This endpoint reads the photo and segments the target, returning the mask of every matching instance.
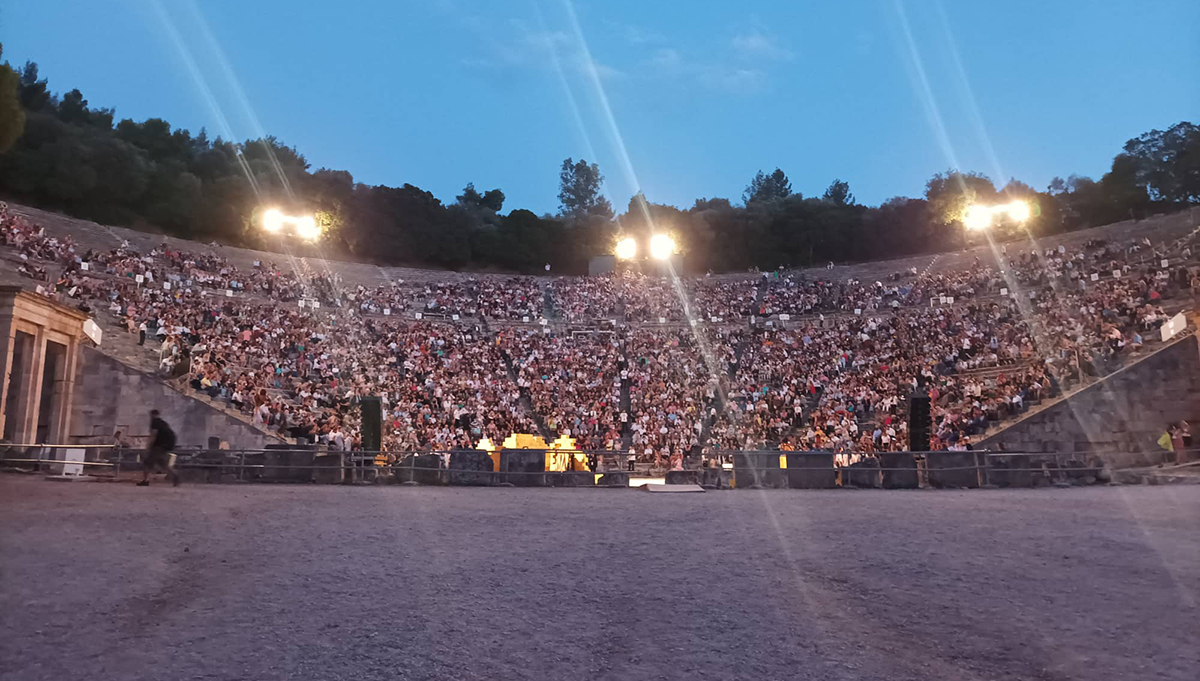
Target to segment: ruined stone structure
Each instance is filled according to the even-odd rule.
[[[1195,334],[1180,338],[1158,352],[1115,373],[1057,404],[1023,419],[978,443],[980,449],[1003,449],[1014,452],[1044,452],[1094,454],[1115,468],[1158,464],[1163,459],[1156,442],[1170,422],[1200,418],[1200,350]]]
[[[140,444],[139,437],[149,433],[149,410],[157,408],[176,433],[179,448],[208,446],[208,437],[215,437],[227,443],[231,449],[259,449],[284,442],[281,438],[271,436],[243,420],[194,396],[182,393],[159,378],[128,366],[94,349],[87,348],[81,354],[70,436],[74,442],[86,442],[94,438],[107,443],[117,429],[130,437],[135,445]]]
[[[64,443],[69,432],[77,362],[81,346],[85,341],[84,324],[89,318],[87,314],[54,302],[44,296],[11,286],[2,286],[0,290],[0,360],[3,372],[0,394],[0,430],[5,441],[15,444]]]

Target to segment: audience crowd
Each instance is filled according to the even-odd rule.
[[[1200,289],[1187,244],[1105,243],[1001,254],[1000,266],[891,275],[886,282],[811,280],[801,273],[688,279],[626,273],[586,278],[447,276],[446,280],[347,286],[334,272],[313,273],[302,265],[287,273],[267,262],[240,269],[217,254],[158,247],[142,254],[126,243],[107,251],[81,250],[70,236],[53,236],[0,206],[1,254],[46,294],[120,326],[162,374],[237,411],[259,427],[337,448],[362,447],[358,405],[364,396],[380,396],[385,420],[384,447],[393,452],[473,447],[484,436],[497,444],[514,431],[573,437],[580,448],[619,450],[660,465],[676,465],[684,456],[738,448],[833,449],[846,463],[873,452],[908,448],[907,401],[918,386],[932,398],[932,448],[968,448],[998,422],[1020,415],[1029,405],[1120,367],[1169,317],[1163,301]],[[490,327],[489,322],[545,322]]]

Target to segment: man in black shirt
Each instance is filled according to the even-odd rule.
[[[176,445],[176,437],[172,429],[160,416],[157,409],[150,412],[151,417],[149,443],[149,447],[143,461],[143,479],[137,486],[148,486],[150,473],[155,469],[162,469],[174,486],[178,486],[180,481],[172,463],[174,456],[170,451]]]

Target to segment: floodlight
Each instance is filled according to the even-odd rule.
[[[633,259],[636,255],[638,250],[636,240],[631,237],[627,237],[618,242],[615,249],[615,254],[618,259],[625,260]]]
[[[313,216],[302,216],[295,219],[294,223],[297,236],[308,241],[315,241],[319,238],[321,231]]]
[[[972,205],[967,211],[963,219],[963,223],[966,228],[970,230],[982,230],[987,228],[991,225],[993,217],[993,212],[990,208],[980,205]]]
[[[278,209],[268,209],[263,213],[262,220],[264,229],[269,232],[277,232],[283,227],[284,221],[284,217]]]
[[[1008,215],[1014,220],[1018,222],[1024,222],[1030,218],[1031,214],[1031,209],[1029,204],[1024,201],[1014,201],[1008,205],[1007,208]]]
[[[653,258],[659,260],[667,260],[675,251],[675,242],[670,236],[663,234],[655,234],[650,241],[650,253]]]

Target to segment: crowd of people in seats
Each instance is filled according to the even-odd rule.
[[[622,430],[630,415],[621,408],[622,373],[626,373],[622,347],[614,333],[543,333],[541,329],[512,328],[499,332],[499,343],[512,360],[519,387],[528,391],[533,408],[551,434],[574,438],[577,447],[585,449],[620,449],[622,445]]]
[[[490,319],[515,321],[520,320],[535,321],[543,316],[545,301],[540,282],[532,277],[519,277],[499,278],[493,277],[477,281],[480,314]]]
[[[553,280],[550,287],[552,299],[558,317],[571,324],[586,324],[598,321],[616,319],[620,313],[618,280],[612,275],[589,277],[558,277]]]
[[[1141,348],[1200,285],[1186,240],[1157,246],[1142,240],[1034,250],[1002,248],[1000,265],[898,274],[876,282],[810,280],[799,274],[671,279],[629,273],[589,278],[461,277],[439,281],[348,285],[334,272],[282,271],[267,262],[240,269],[219,255],[160,246],[142,254],[125,243],[108,251],[81,250],[71,238],[54,236],[0,207],[0,254],[48,295],[97,315],[132,335],[161,373],[240,412],[254,424],[294,437],[349,448],[362,444],[357,405],[363,396],[379,395],[385,409],[384,446],[394,452],[474,446],[483,436],[498,442],[515,432],[567,435],[588,449],[629,449],[638,459],[663,464],[695,451],[750,448],[831,449],[848,458],[907,447],[907,401],[919,382],[932,399],[933,448],[972,447],[996,423],[1019,415],[1034,403],[1116,369]],[[540,319],[548,292],[555,324],[490,328],[480,320]],[[763,318],[787,311],[796,317],[784,325],[766,326]],[[443,321],[414,321],[403,309],[425,311]],[[617,319],[619,324],[581,332],[597,319]],[[318,308],[295,303],[315,299],[326,303]]]
[[[550,289],[554,305],[562,319],[570,323],[584,323],[621,318],[634,323],[682,322],[688,317],[709,321],[714,317],[723,321],[736,321],[756,313],[757,283],[756,279],[710,277],[688,278],[654,277],[634,272],[624,271],[616,274],[593,277],[559,277],[554,280]]]
[[[955,289],[968,302],[946,307],[896,309],[885,315],[851,315],[811,321],[786,331],[762,332],[734,380],[728,406],[714,426],[711,444],[717,448],[771,447],[834,449],[858,454],[906,448],[907,401],[921,375],[933,402],[933,448],[965,447],[978,439],[995,423],[1019,415],[1031,404],[1061,391],[1063,384],[1109,373],[1143,345],[1145,337],[1169,319],[1161,300],[1190,291],[1192,279],[1186,268],[1167,269],[1159,261],[1120,265],[1120,278],[1071,277],[1071,268],[1058,268],[1051,261],[1052,276],[1040,275],[1042,286],[1008,296],[979,300],[969,288],[988,284],[984,277],[953,276],[941,280],[968,287]]]
[[[631,330],[626,342],[631,410],[631,451],[641,459],[662,463],[673,457],[690,454],[699,446],[706,421],[718,414],[719,396],[728,390],[729,366],[734,363],[737,348],[748,332],[743,328],[693,328],[672,330],[647,328]]]
[[[706,277],[686,281],[686,287],[690,297],[690,307],[693,311],[693,315],[699,315],[701,319],[711,320],[714,316],[723,321],[735,321],[758,313],[757,301],[759,281],[755,279],[737,279]]]

